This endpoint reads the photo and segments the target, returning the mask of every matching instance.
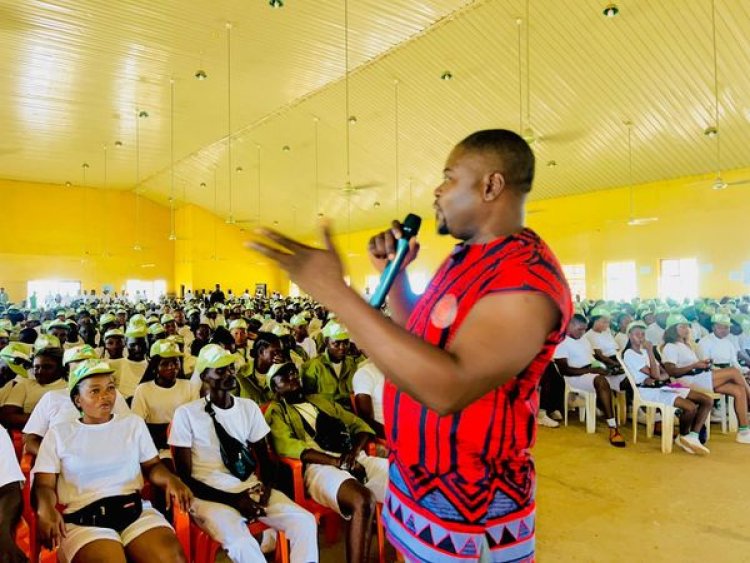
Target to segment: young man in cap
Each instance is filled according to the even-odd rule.
[[[351,409],[350,395],[352,391],[352,379],[357,368],[356,360],[347,355],[350,341],[349,333],[342,325],[335,321],[331,321],[323,329],[325,351],[320,355],[308,361],[301,370],[303,384],[306,394],[320,394],[333,401],[337,402],[346,408]]]
[[[321,395],[307,395],[303,390],[298,371],[292,362],[273,365],[268,375],[268,382],[276,397],[266,412],[266,419],[270,426],[274,449],[280,456],[298,459],[304,463],[305,488],[312,499],[350,519],[346,542],[347,559],[353,563],[367,560],[366,554],[370,544],[372,521],[376,511],[376,503],[384,501],[388,469],[387,460],[366,455],[363,450],[374,436],[372,429],[361,419]]]
[[[309,323],[307,315],[303,312],[292,316],[289,323],[296,342],[305,352],[310,360],[317,356],[317,345],[309,335],[308,332],[308,323]]]
[[[135,326],[130,326],[125,334],[128,353],[127,358],[116,360],[114,379],[116,387],[123,395],[129,403],[148,366],[148,362],[146,358],[147,350],[147,330],[142,326],[139,325]]]
[[[31,367],[32,363],[31,356],[32,350],[31,346],[21,343],[14,342],[0,350],[0,408],[5,404],[14,386],[23,380],[28,379],[29,375],[27,370]]]
[[[174,461],[177,472],[195,495],[190,511],[196,523],[222,545],[233,563],[253,563],[265,560],[260,547],[248,530],[247,523],[257,520],[285,532],[291,543],[290,561],[297,563],[318,562],[317,526],[314,516],[293,502],[274,487],[275,471],[268,454],[267,436],[270,430],[257,403],[234,396],[237,384],[234,372],[235,356],[217,345],[210,344],[201,349],[195,368],[208,390],[206,397],[179,407],[175,412],[169,442],[174,451]],[[227,468],[220,453],[220,439],[216,429],[220,427],[251,452],[257,464],[257,472],[248,470],[238,476]]]

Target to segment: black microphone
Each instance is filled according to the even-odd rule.
[[[409,249],[409,241],[412,237],[416,236],[420,228],[422,220],[420,216],[409,213],[402,224],[402,237],[397,240],[397,245],[395,257],[388,262],[381,275],[378,286],[371,297],[369,303],[373,308],[380,309],[383,305],[393,283],[405,259]]]

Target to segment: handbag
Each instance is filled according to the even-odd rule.
[[[304,416],[300,416],[305,430],[323,450],[341,454],[349,452],[353,447],[352,439],[345,424],[338,419],[327,414],[314,405],[317,412],[315,427],[314,430]]]
[[[242,481],[246,480],[255,473],[256,467],[256,461],[250,449],[244,444],[229,434],[216,419],[216,414],[209,400],[207,398],[205,410],[211,418],[216,432],[220,447],[220,452],[222,461],[231,474]]]
[[[63,515],[63,520],[67,523],[83,526],[110,528],[120,533],[138,519],[142,512],[142,500],[139,493],[106,497],[93,502],[74,512]]]

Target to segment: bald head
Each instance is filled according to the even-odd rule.
[[[492,162],[503,175],[506,185],[517,192],[524,193],[530,193],[534,176],[535,158],[531,149],[524,139],[512,131],[501,129],[490,129],[476,132],[470,135],[456,145],[466,151],[479,153]]]

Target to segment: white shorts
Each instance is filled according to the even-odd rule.
[[[329,465],[317,464],[312,464],[306,467],[304,474],[305,486],[311,498],[320,504],[336,511],[341,515],[345,516],[338,504],[337,495],[342,484],[346,481],[354,478],[350,473]],[[388,482],[388,461],[382,458],[366,456],[362,451],[356,460],[365,468],[367,479],[365,485],[373,494],[378,503],[383,503]]]
[[[708,371],[704,371],[696,375],[688,375],[680,377],[678,381],[684,385],[695,387],[714,392],[712,372]]]
[[[605,376],[605,377],[609,383],[611,389],[615,391],[622,391],[621,386],[622,381],[626,379],[625,373],[620,375],[609,375]]]
[[[139,518],[119,534],[114,529],[78,525],[65,523],[66,536],[61,543],[58,555],[61,561],[68,563],[72,561],[77,551],[89,543],[99,540],[107,540],[116,541],[125,546],[142,534],[153,528],[162,527],[173,529],[163,515],[151,506],[150,502],[144,500],[142,513]]]
[[[674,406],[675,398],[686,398],[690,391],[690,389],[684,388],[669,388],[669,391],[665,388],[655,388],[639,387],[638,390],[642,399],[646,401],[660,403],[669,406]]]
[[[575,391],[578,390],[578,391],[595,393],[594,381],[598,374],[589,373],[578,376],[564,376],[564,380],[571,389]]]

